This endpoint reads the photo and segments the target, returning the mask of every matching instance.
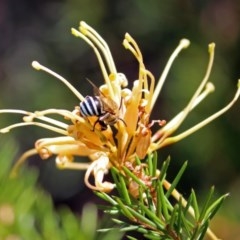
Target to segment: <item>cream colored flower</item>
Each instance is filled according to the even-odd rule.
[[[239,96],[240,92],[240,86],[238,89],[232,101],[225,107],[211,116],[189,129],[177,135],[173,135],[187,116],[208,94],[214,90],[213,84],[208,81],[213,62],[215,45],[213,43],[209,45],[209,61],[206,73],[201,83],[185,108],[171,120],[151,120],[151,114],[171,66],[174,60],[181,50],[189,46],[190,42],[185,39],[181,40],[179,44],[171,56],[160,78],[156,85],[154,76],[145,67],[142,54],[138,46],[132,37],[127,33],[123,42],[124,47],[130,51],[139,63],[138,75],[138,79],[134,81],[132,89],[128,89],[128,80],[123,73],[119,73],[116,68],[112,55],[107,44],[101,36],[92,28],[84,22],[80,22],[79,30],[71,29],[74,36],[82,38],[94,51],[98,60],[103,75],[104,83],[99,88],[106,98],[109,98],[119,106],[119,111],[115,113],[121,121],[117,121],[113,126],[107,125],[107,129],[103,131],[99,123],[93,130],[93,126],[100,116],[82,117],[79,105],[72,111],[60,109],[49,109],[42,111],[30,112],[21,110],[9,109],[0,110],[0,113],[16,113],[24,115],[23,122],[8,126],[8,127],[1,129],[2,134],[14,128],[29,125],[33,125],[48,129],[60,135],[54,138],[46,138],[36,141],[34,148],[24,153],[13,168],[13,174],[28,157],[35,154],[39,154],[42,159],[47,159],[52,155],[56,156],[56,165],[62,169],[73,169],[86,170],[85,182],[88,187],[95,190],[104,191],[109,191],[114,188],[114,184],[104,181],[104,176],[110,167],[114,166],[119,169],[127,162],[134,162],[137,155],[141,160],[147,155],[165,146],[179,141],[206,125],[224,113],[235,103]],[[80,102],[85,101],[85,98],[64,78],[35,61],[31,64],[35,69],[44,71],[55,77],[63,83],[73,92]],[[74,162],[74,156],[88,156],[92,162],[86,163],[78,163]],[[49,113],[63,116],[63,121],[56,120],[52,117],[48,117]],[[159,129],[153,134],[150,128],[153,124],[159,124]],[[93,173],[95,182],[90,184],[89,177]]]

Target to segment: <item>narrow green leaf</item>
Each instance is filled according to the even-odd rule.
[[[114,218],[110,219],[117,224],[121,225],[119,224],[125,224],[125,222],[119,219]]]
[[[168,157],[166,161],[164,161],[160,171],[160,179],[159,177],[160,181],[164,181],[162,180],[165,179],[168,167],[169,167],[170,161],[170,157]]]
[[[147,175],[153,176],[153,168],[152,155],[148,155],[147,164],[148,168],[147,166],[148,174],[146,171]]]
[[[135,160],[136,158],[136,163],[137,165],[141,165],[142,163],[141,159],[137,156],[136,156]]]
[[[183,165],[179,171],[177,175],[173,181],[170,188],[168,190],[165,196],[168,198],[169,198],[169,197],[174,189],[175,189],[179,181],[182,176],[182,175],[184,172],[187,166],[188,162],[186,161]]]
[[[128,208],[128,209],[134,217],[138,219],[138,221],[139,221],[143,224],[145,224],[150,226],[154,228],[157,228],[157,225],[153,222],[142,215],[133,209],[132,208]]]
[[[110,205],[99,205],[101,204],[97,205],[99,210],[110,211],[117,211],[118,210],[116,206]]]
[[[131,209],[125,205],[119,198],[116,198],[116,200],[120,208],[119,208],[123,214],[127,217],[132,220],[134,219],[134,217],[129,210]]]
[[[149,230],[144,227],[140,226],[138,226],[137,232],[144,234],[148,233]]]
[[[140,227],[137,225],[129,225],[129,226],[121,228],[121,231],[125,232],[130,231],[137,231]]]
[[[191,232],[190,232],[192,227],[194,227],[194,225],[186,218],[185,211],[186,209],[183,208],[182,199],[180,199],[178,205],[179,206],[178,210],[177,222],[175,230],[178,235],[185,233],[185,236],[191,236]]]
[[[115,209],[111,210],[104,210],[104,213],[111,215],[115,215],[119,214],[119,210],[118,209]],[[100,209],[99,206],[98,208]]]
[[[178,210],[176,216],[176,224],[175,231],[177,235],[180,235],[180,232],[183,232],[183,229],[185,229],[185,224],[184,226],[183,218],[185,218],[184,214],[183,216],[182,208],[182,204],[181,203],[179,204],[175,204],[179,207],[175,209]],[[173,226],[172,227],[173,229]]]
[[[160,193],[161,189],[159,188],[162,188],[162,184],[160,181],[161,180],[157,181],[156,188],[157,195],[156,208],[156,214],[158,218],[162,218],[162,211],[161,196],[161,191]],[[159,186],[160,184],[161,186]]]
[[[138,239],[128,235],[126,237],[130,240],[138,240]]]
[[[193,198],[192,194],[191,193],[187,201],[187,205],[185,207],[183,211],[183,214],[185,217],[190,207],[192,206]]]
[[[144,234],[144,237],[148,239],[155,240],[163,239],[164,238],[160,238],[161,235],[154,233],[147,233],[149,234]]]
[[[227,196],[228,198],[229,194],[226,194],[222,196],[213,203],[211,205],[206,212],[206,215],[208,219],[212,219],[213,217],[219,209],[223,203],[223,202],[226,198]]]
[[[123,198],[126,202],[127,204],[131,204],[131,198],[130,198],[128,190],[126,185],[126,181],[124,177],[119,171],[119,170],[114,167],[112,167],[111,171],[113,179],[114,179],[114,183],[116,184],[116,188],[118,192],[122,199]]]
[[[128,175],[128,177],[132,178],[136,183],[140,185],[144,188],[146,188],[146,187],[142,181],[135,175],[127,168],[124,166],[123,167],[124,172]]]
[[[145,187],[144,190],[142,185],[139,185],[138,187],[139,195],[137,200],[139,201],[137,202],[144,203],[144,201],[146,201]]]
[[[150,219],[157,225],[159,230],[164,230],[165,226],[165,224],[161,219],[156,216],[155,212],[153,212],[145,206],[143,205],[141,206],[144,211],[144,212],[148,217]]]
[[[95,191],[94,193],[99,197],[108,202],[112,205],[116,206],[117,204],[117,202],[111,197],[107,194],[103,192],[101,192]]]
[[[198,230],[199,232],[200,225],[197,223],[196,223],[191,234],[190,240],[194,240],[198,239],[198,234],[199,236],[198,232],[199,234]]]
[[[134,231],[138,232],[142,234],[146,234],[150,231],[144,227],[136,225],[130,225],[129,227],[125,227],[120,229],[121,232]],[[128,234],[127,236],[129,236]]]
[[[199,219],[199,214],[200,216],[199,209],[199,208],[196,195],[194,190],[192,189],[191,193],[192,199],[192,206],[194,210],[195,216],[195,220],[198,221]]]
[[[186,236],[190,237],[192,233],[191,231],[194,226],[189,220],[188,221],[186,217],[183,213],[178,216],[181,219],[177,220],[180,222],[178,223],[180,228],[175,230],[179,235],[181,232],[186,234]],[[180,224],[181,222],[181,226]]]
[[[201,212],[199,218],[199,222],[201,222],[206,216],[207,209],[209,208],[210,202],[212,198],[214,191],[214,186],[212,186],[207,197]]]
[[[122,196],[124,200],[127,205],[131,205],[131,201],[128,190],[126,184],[124,177],[120,175],[119,178],[119,182],[120,182],[119,186],[120,190],[121,188]]]
[[[157,151],[156,151],[152,153],[152,175],[150,176],[155,177],[157,173],[156,174],[158,161],[157,155]]]
[[[116,187],[118,190],[119,182],[119,176],[120,174],[118,169],[114,167],[111,168],[111,173],[115,184],[116,184],[117,187]]]
[[[102,233],[108,232],[113,230],[113,228],[104,228],[102,229],[97,229],[97,232]]]
[[[168,208],[167,206],[168,202],[164,194],[163,186],[162,185],[160,181],[159,180],[158,189],[159,187],[158,193],[159,191],[159,196],[156,197],[160,198],[158,200],[159,204],[161,204],[162,212],[162,214],[167,221],[168,221],[170,217],[168,212]]]
[[[116,167],[112,166],[111,169],[111,171],[115,174],[115,178],[117,175],[118,177],[119,171]],[[114,176],[113,175],[113,177],[114,177]],[[116,180],[117,182],[117,179]]]
[[[209,226],[209,221],[206,221],[204,224],[204,226],[203,224],[199,231],[199,235],[197,239],[200,240],[204,239],[204,238],[206,235],[207,230]]]
[[[171,216],[169,220],[169,227],[172,229],[174,229],[174,225],[176,225],[178,230],[179,228],[180,230],[181,222],[181,218],[179,212],[179,207],[182,205],[180,204],[181,205],[176,204],[173,209],[173,213],[172,211]],[[177,220],[178,218],[178,222]]]

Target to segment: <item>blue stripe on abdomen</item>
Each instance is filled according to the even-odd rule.
[[[95,96],[96,97],[87,96],[84,101],[80,103],[80,110],[81,114],[83,117],[92,116],[100,116],[101,114],[101,106],[100,102],[99,97]]]

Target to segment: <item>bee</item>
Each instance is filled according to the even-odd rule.
[[[94,96],[86,96],[84,100],[80,104],[80,114],[84,117],[94,116],[98,117],[93,126],[93,132],[95,129],[95,127],[98,122],[101,127],[101,130],[105,130],[107,129],[107,125],[114,125],[117,121],[121,120],[124,124],[126,127],[126,124],[124,120],[119,117],[119,111],[121,107],[122,103],[121,99],[121,103],[119,108],[117,104],[114,100],[105,96],[100,90],[97,86],[88,79],[87,79],[89,82],[93,87],[94,92]]]

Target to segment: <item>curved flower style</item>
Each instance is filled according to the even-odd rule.
[[[137,44],[127,32],[123,42],[124,47],[132,53],[138,62],[139,66],[139,72],[138,79],[134,81],[132,89],[127,88],[128,81],[124,74],[118,72],[108,46],[102,37],[92,28],[84,22],[80,22],[79,31],[72,28],[72,34],[83,39],[94,51],[97,57],[103,76],[104,84],[99,88],[102,94],[116,103],[119,107],[119,118],[124,121],[117,121],[113,126],[107,125],[107,129],[103,131],[100,124],[95,124],[99,116],[82,117],[79,105],[72,111],[60,109],[49,109],[41,111],[31,112],[20,110],[10,109],[0,110],[0,113],[16,113],[24,115],[23,122],[8,126],[0,130],[3,133],[7,132],[13,128],[28,125],[33,125],[48,129],[62,135],[54,138],[46,138],[36,141],[34,148],[24,153],[20,158],[14,167],[13,174],[28,157],[35,154],[39,154],[42,159],[48,159],[51,155],[56,155],[56,165],[62,169],[73,169],[86,170],[85,178],[85,182],[88,187],[95,190],[104,191],[110,191],[115,187],[112,183],[104,181],[104,175],[112,165],[119,169],[127,163],[134,162],[137,155],[141,160],[148,154],[165,146],[177,142],[198,130],[212,121],[224,113],[235,103],[239,96],[240,92],[239,82],[238,89],[232,101],[225,107],[211,116],[189,129],[177,135],[173,135],[178,128],[190,112],[210,93],[214,90],[213,84],[208,81],[213,63],[215,43],[209,44],[209,61],[206,73],[201,83],[185,108],[171,120],[167,121],[163,120],[151,120],[150,117],[155,103],[159,95],[168,73],[173,62],[182,49],[187,48],[191,42],[185,39],[181,40],[179,44],[172,54],[157,84],[155,84],[155,78],[145,67],[142,54]],[[55,77],[67,86],[76,96],[82,103],[85,99],[67,80],[35,61],[31,64],[35,69],[44,71]],[[78,163],[74,162],[74,156],[88,156],[92,162],[88,163]],[[53,114],[61,115],[65,119],[63,122],[47,116]],[[159,124],[159,129],[153,134],[150,128],[153,124]],[[90,174],[94,174],[95,184],[90,183],[89,178]]]

